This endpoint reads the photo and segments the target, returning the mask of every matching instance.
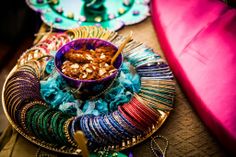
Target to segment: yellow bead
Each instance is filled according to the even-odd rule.
[[[119,10],[118,8],[118,13],[120,14],[124,14],[125,11],[124,8],[120,8]]]
[[[58,4],[59,1],[57,0],[51,0],[51,1],[54,5]]]
[[[112,154],[112,157],[118,157],[118,152],[117,154],[116,152]]]
[[[68,12],[67,15],[67,17],[73,19],[74,17],[74,13],[72,12]]]
[[[98,16],[94,18],[94,21],[99,22],[103,21],[102,20],[102,17],[100,16]]]

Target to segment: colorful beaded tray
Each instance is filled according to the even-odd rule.
[[[90,26],[76,28],[62,33],[54,33],[46,34],[36,45],[24,52],[19,59],[17,64],[8,76],[3,87],[2,98],[4,111],[9,121],[16,130],[23,136],[30,141],[40,146],[48,149],[54,151],[67,154],[80,154],[81,152],[76,135],[77,131],[82,131],[88,140],[87,145],[90,151],[108,150],[119,151],[133,146],[141,142],[151,136],[164,122],[173,108],[173,104],[175,95],[175,86],[172,73],[165,61],[150,48],[139,42],[132,40],[127,44],[122,53],[126,62],[130,63],[134,72],[139,76],[140,83],[140,87],[129,94],[130,98],[113,106],[113,109],[109,108],[105,111],[100,109],[96,112],[81,112],[74,115],[50,104],[48,102],[43,95],[46,95],[42,91],[43,86],[42,82],[49,79],[51,77],[58,81],[54,76],[55,72],[48,72],[48,67],[51,63],[54,53],[63,45],[74,39],[83,38],[99,38],[112,43],[118,47],[125,37],[115,32],[104,29],[100,27]],[[92,101],[97,102],[104,99],[109,92],[115,87],[111,86],[107,91]],[[131,72],[124,69],[120,74],[116,81],[123,83],[120,78]],[[51,84],[47,84],[47,90],[53,89]],[[67,95],[70,90],[62,89]],[[110,96],[116,97],[118,95],[115,94]],[[57,90],[56,95],[60,95]],[[61,101],[67,101],[65,98]],[[62,81],[61,85],[65,85]]]
[[[41,13],[41,17],[44,22],[49,26],[53,25],[53,27],[62,30],[66,30],[74,28],[81,26],[89,26],[93,25],[100,26],[107,28],[111,30],[115,30],[119,29],[125,25],[129,25],[137,23],[145,19],[149,14],[149,8],[148,6],[149,0],[106,0],[108,1],[102,0],[42,0],[25,0],[29,7],[36,11]]]

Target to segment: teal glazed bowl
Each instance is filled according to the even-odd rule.
[[[80,39],[74,40],[68,43],[63,46],[56,52],[55,57],[55,65],[56,69],[59,73],[62,76],[69,86],[73,88],[76,93],[75,93],[79,98],[84,99],[85,99],[99,95],[102,93],[113,83],[120,71],[120,68],[122,64],[123,60],[122,54],[119,55],[113,65],[117,70],[110,75],[106,77],[99,80],[80,80],[72,78],[66,75],[62,72],[62,67],[63,63],[65,60],[65,55],[70,49],[74,49],[77,50],[83,48],[85,45],[88,50],[92,49],[94,50],[98,47],[104,46],[108,46],[114,48],[115,52],[119,49],[116,46],[109,42],[101,39],[93,38],[82,38]]]

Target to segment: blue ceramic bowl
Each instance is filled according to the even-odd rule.
[[[122,54],[119,55],[114,64],[114,66],[117,70],[109,76],[99,80],[77,80],[70,77],[69,77],[63,73],[62,73],[61,69],[62,65],[65,60],[64,56],[70,49],[74,49],[76,50],[80,49],[85,46],[89,49],[95,49],[96,47],[105,46],[110,46],[114,48],[116,52],[117,51],[117,47],[111,43],[104,40],[93,38],[84,38],[80,39],[74,40],[66,44],[60,48],[57,52],[55,56],[55,66],[57,70],[60,74],[71,87],[77,89],[78,92],[75,94],[80,98],[85,99],[89,97],[95,96],[100,94],[110,86],[118,74],[120,70],[123,60]]]

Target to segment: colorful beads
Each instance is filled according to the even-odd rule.
[[[99,23],[97,23],[93,26],[100,27],[101,27],[101,24]]]
[[[133,16],[134,14],[135,16],[140,14],[140,11],[138,10],[134,10],[133,12]]]
[[[100,16],[98,16],[94,18],[94,21],[97,22],[101,22],[102,21],[102,17]]]
[[[58,4],[59,2],[59,0],[51,0],[50,2],[54,5]]]
[[[38,0],[36,1],[39,5],[40,4],[44,3],[44,0]]]
[[[86,17],[84,16],[80,16],[79,19],[79,21],[84,22],[86,21]]]
[[[55,10],[60,14],[62,14],[64,10],[62,9],[64,8],[60,7]]]
[[[131,4],[130,0],[123,0],[123,4],[126,6],[129,6]]]
[[[108,17],[110,19],[114,19],[115,17],[115,15],[113,14],[109,14]]]
[[[60,18],[55,18],[55,22],[57,23],[61,23],[62,21],[62,19]]]
[[[71,19],[75,18],[74,17],[74,13],[72,12],[68,12],[66,16]]]
[[[125,9],[123,8],[119,8],[118,11],[119,14],[124,14],[125,13]]]

